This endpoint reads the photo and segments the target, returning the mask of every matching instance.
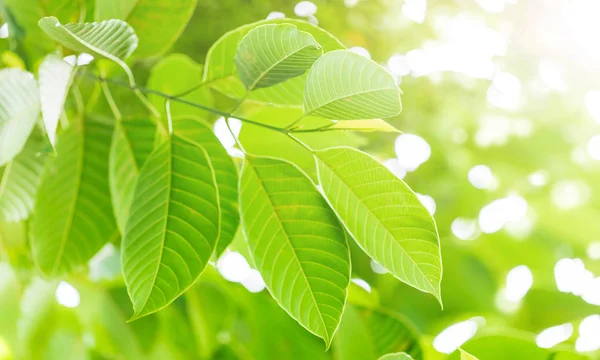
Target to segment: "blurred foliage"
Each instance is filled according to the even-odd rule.
[[[404,179],[416,192],[431,196],[436,203],[435,218],[440,232],[444,270],[442,283],[443,311],[432,297],[397,281],[391,275],[374,273],[371,261],[357,246],[352,247],[353,276],[369,283],[370,293],[353,285],[335,343],[326,353],[323,343],[291,319],[266,292],[251,293],[241,285],[224,280],[212,266],[193,288],[164,311],[130,323],[131,308],[120,272],[119,253],[64,279],[79,291],[81,305],[72,309],[58,304],[54,296],[58,282],[42,280],[28,257],[27,224],[0,222],[0,359],[374,359],[388,352],[407,352],[417,359],[444,359],[449,357],[436,351],[433,339],[450,325],[483,316],[474,337],[461,346],[479,359],[571,359],[600,358],[598,351],[575,354],[581,320],[600,312],[600,283],[589,281],[579,287],[595,293],[595,302],[558,290],[554,273],[558,259],[579,258],[594,277],[600,276],[600,256],[589,257],[588,246],[600,238],[600,164],[586,150],[587,143],[600,129],[583,105],[586,92],[600,83],[600,62],[597,43],[580,46],[581,39],[556,34],[566,33],[561,6],[538,0],[507,4],[503,12],[488,13],[474,1],[462,0],[429,1],[423,24],[410,20],[402,10],[413,1],[361,0],[351,7],[340,0],[314,0],[319,25],[338,37],[348,47],[359,46],[368,50],[373,59],[385,65],[391,56],[426,47],[449,36],[443,21],[468,15],[507,38],[505,53],[489,56],[495,71],[478,79],[457,71],[436,71],[420,76],[401,76],[403,112],[389,122],[405,133],[418,134],[431,146],[431,157]],[[207,49],[223,34],[239,26],[265,18],[271,11],[280,11],[293,18],[295,2],[279,0],[199,0],[187,27],[166,55],[137,59],[132,65],[139,83],[168,94],[181,93],[199,81]],[[56,47],[36,26],[40,16],[53,15],[64,21],[90,19],[93,1],[0,0],[0,25],[8,23],[10,38],[0,37],[0,68],[26,68],[35,73],[43,56]],[[526,220],[490,233],[482,232],[476,222],[484,205],[516,193],[527,202]],[[383,160],[396,157],[394,149],[395,134],[367,134],[341,133],[339,141],[363,148]],[[494,104],[489,95],[496,72],[510,72],[520,80],[519,106],[507,109]],[[255,153],[290,157],[302,165],[302,148],[284,155],[278,149],[279,134],[273,133],[266,143],[252,134],[254,127],[244,125],[241,137]],[[524,297],[512,302],[502,298],[510,269],[526,265],[534,281]],[[570,322],[576,330],[561,344],[548,350],[536,346],[535,338],[543,329]],[[477,189],[469,182],[468,171],[481,163],[491,168],[496,184],[488,189]],[[562,70],[563,90],[551,89],[540,77],[539,68],[542,61],[550,61]],[[122,103],[123,117],[135,117],[141,110],[129,91],[110,84],[111,93]],[[470,241],[461,240],[452,230],[456,218],[474,219],[475,234]],[[230,101],[217,92],[202,90],[190,93],[184,98],[204,104]],[[101,117],[112,115],[102,96],[85,105]],[[200,110],[173,103],[172,112],[217,120]],[[306,136],[303,140],[315,147],[328,147],[324,138]],[[92,82],[82,78],[80,85],[85,94],[94,93]],[[243,253],[247,250],[238,238],[229,249]],[[104,63],[107,73],[124,78],[115,66]],[[162,112],[164,100],[150,95],[150,99]],[[574,275],[570,282],[584,281]],[[459,359],[456,351],[448,358]],[[72,98],[66,106],[75,108]],[[486,135],[494,141],[481,141]]]

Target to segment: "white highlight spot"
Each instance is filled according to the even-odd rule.
[[[358,278],[353,278],[351,281],[362,288],[366,291],[370,293],[371,293],[371,287],[365,280]]]
[[[534,186],[539,187],[541,187],[547,184],[548,180],[548,175],[546,171],[542,170],[539,170],[530,174],[528,177],[529,182]]]
[[[353,52],[369,59],[371,59],[371,55],[369,51],[366,49],[362,47],[358,46],[354,46],[349,49],[349,51]]]
[[[229,153],[233,155],[237,153],[235,150],[236,140],[232,135],[228,128],[226,123],[224,117],[221,117],[216,120],[213,131],[223,146]],[[229,118],[228,122],[235,137],[238,138],[242,127],[242,124],[240,120],[233,118]]]
[[[595,242],[590,243],[587,248],[587,254],[589,258],[593,260],[597,260],[600,259],[600,241],[593,241]]]
[[[479,234],[479,229],[477,225],[477,221],[475,219],[457,218],[451,223],[451,231],[457,238],[461,240],[468,241],[473,240],[477,238]]]
[[[8,24],[6,23],[1,26],[0,27],[0,39],[4,38],[8,38],[9,37],[9,33]]]
[[[484,165],[477,165],[470,169],[468,174],[468,178],[470,183],[476,188],[481,189],[490,189],[494,183],[494,177],[491,170],[488,166]]]
[[[77,64],[78,66],[82,66],[86,65],[90,63],[94,60],[94,58],[91,54],[85,53],[81,53],[77,58]]]
[[[425,208],[426,208],[431,215],[434,215],[436,210],[436,205],[435,201],[432,197],[428,195],[424,195],[417,193],[416,192],[417,197]]]
[[[250,275],[251,268],[244,256],[237,252],[227,252],[218,259],[217,264],[217,268],[220,274],[227,280],[233,282],[241,282],[245,279]]]
[[[394,54],[388,59],[387,66],[390,71],[395,75],[400,76],[404,76],[410,74],[410,68],[407,61],[406,57],[398,54]]]
[[[576,342],[575,347],[578,352],[585,352],[594,351],[600,349],[600,336],[597,335],[600,334],[600,315],[592,315],[587,317],[582,320],[579,326],[579,336]]]
[[[493,233],[502,229],[507,223],[520,220],[522,218],[526,215],[528,208],[527,201],[521,197],[516,195],[512,195],[507,197],[496,200],[484,206],[479,213],[479,226],[484,233]]]
[[[591,281],[593,280],[594,276],[590,271],[586,269],[582,260],[578,258],[572,259],[568,258],[564,258],[557,261],[554,268],[554,274],[557,287],[559,291],[564,292],[571,293],[579,296],[583,294]]]
[[[589,187],[585,182],[577,180],[565,180],[556,183],[552,188],[551,197],[553,202],[556,207],[562,210],[569,210],[580,206],[586,203],[590,195],[590,191]]]
[[[404,16],[413,21],[420,24],[424,22],[426,16],[427,8],[427,0],[406,0],[402,8],[402,12]]]
[[[72,66],[76,66],[77,64],[77,59],[76,55],[71,55],[64,57],[63,60]]]
[[[561,92],[565,91],[565,83],[562,77],[562,73],[560,68],[553,63],[547,60],[543,60],[539,66],[539,71],[541,79],[548,88]]]
[[[248,290],[253,293],[257,293],[263,291],[266,286],[262,277],[259,271],[255,269],[251,269],[247,276],[240,283]]]
[[[508,300],[512,302],[519,302],[527,293],[533,284],[533,276],[531,270],[525,265],[520,265],[510,270],[506,277],[506,286],[504,290],[504,297]]]
[[[378,274],[384,274],[388,273],[388,270],[380,264],[374,260],[371,260],[370,264],[373,271],[374,272]]]
[[[521,87],[522,89],[521,81],[515,76],[507,72],[498,72],[495,76],[490,87],[488,88],[487,97],[489,102],[499,108],[510,110],[515,110],[519,109],[521,102]]]
[[[573,332],[573,325],[570,323],[565,323],[565,324],[554,326],[546,329],[541,332],[536,338],[536,344],[541,348],[551,348],[558,344],[567,340],[572,336]]]
[[[406,176],[407,170],[403,167],[399,163],[398,159],[394,158],[390,159],[388,159],[383,162],[383,165],[395,175],[400,179],[402,179]]]
[[[395,145],[395,151],[399,164],[408,171],[414,171],[422,164],[428,160],[431,155],[431,147],[422,137],[412,134],[401,134],[396,138]]]
[[[475,335],[480,325],[485,324],[485,320],[481,317],[477,317],[452,325],[445,329],[433,339],[433,347],[439,352],[449,354],[456,350]]]
[[[285,13],[277,11],[272,11],[274,12],[269,13],[266,19],[272,19],[285,18]]]
[[[600,160],[600,135],[594,135],[588,142],[587,146],[587,150],[591,158],[595,160]]]
[[[70,284],[64,281],[61,281],[58,286],[55,293],[55,297],[58,303],[64,306],[69,308],[73,308],[77,307],[80,303],[80,295],[78,291]]]
[[[346,7],[351,8],[357,5],[359,1],[360,0],[344,0],[344,3]]]
[[[317,6],[313,3],[310,1],[299,1],[301,2],[297,3],[294,9],[294,13],[298,16],[306,17],[311,16],[313,16],[317,11]]]
[[[600,90],[591,90],[586,93],[584,100],[586,108],[593,119],[598,123],[600,123]]]

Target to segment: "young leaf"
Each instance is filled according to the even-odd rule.
[[[459,347],[460,356],[461,360],[479,360],[474,356],[472,355],[460,348]]]
[[[237,170],[232,160],[215,135],[210,126],[199,119],[183,118],[174,118],[174,126],[176,134],[189,142],[205,149],[209,157],[214,170],[217,183],[220,207],[220,231],[215,254],[217,257],[221,255],[234,238],[239,224],[238,197],[238,179]]]
[[[113,133],[110,151],[109,171],[110,189],[112,205],[115,216],[120,233],[123,234],[128,217],[135,186],[140,170],[149,155],[152,151],[154,142],[154,137],[156,130],[154,124],[148,119],[133,119],[131,120],[124,120],[116,122]]]
[[[94,18],[96,21],[114,19],[124,20],[131,25],[139,37],[140,45],[135,57],[148,57],[160,55],[169,50],[184,30],[196,7],[197,0],[171,0],[167,2],[160,0],[104,0],[96,2]]]
[[[380,360],[412,360],[413,358],[409,355],[405,353],[391,353],[389,354],[383,355],[383,356],[378,359]]]
[[[39,82],[39,90],[41,102],[41,108],[45,129],[53,147],[56,143],[56,134],[59,118],[63,110],[64,105],[68,92],[73,71],[73,66],[66,62],[59,56],[55,54],[50,54],[44,58],[39,68],[38,74]]]
[[[246,25],[238,28],[225,34],[212,45],[207,54],[204,70],[203,81],[212,83],[213,87],[229,96],[236,97],[244,97],[245,89],[243,84],[236,76],[235,55],[239,44],[243,37],[251,30],[265,24],[289,24],[294,25],[301,31],[310,33],[323,48],[324,52],[345,48],[334,36],[324,30],[305,21],[290,19],[269,19]],[[303,97],[306,74],[289,80],[271,87],[258,89],[249,94],[249,98],[263,102],[282,105],[301,105]]]
[[[239,43],[234,59],[239,77],[249,91],[278,84],[286,80],[303,74],[322,54],[322,49],[311,34],[299,30],[295,25],[287,24],[266,24],[249,31]]]
[[[401,110],[400,91],[392,74],[375,62],[351,51],[339,50],[327,53],[317,60],[309,72],[306,81],[303,106],[305,114],[340,120],[348,120],[386,118],[397,115]]]
[[[332,125],[326,128],[329,129],[358,131],[367,132],[388,132],[399,133],[400,131],[393,126],[387,122],[381,119],[372,119],[370,120],[341,120],[336,122]]]
[[[108,179],[108,146],[112,129],[105,125],[90,119],[77,119],[58,139],[56,148],[57,156],[53,158],[44,174],[38,193],[31,229],[32,234],[31,243],[34,261],[46,276],[56,276],[72,270],[85,263],[106,243],[117,234],[112,212],[110,199],[107,195],[109,190]]]
[[[215,173],[205,149],[194,144],[176,135],[172,135],[157,146],[150,155],[140,171],[122,244],[122,257],[123,271],[129,295],[134,307],[133,320],[164,308],[189,288],[197,279],[207,264],[214,249],[218,238],[220,208]]]
[[[125,22],[120,20],[107,20],[98,22],[61,24],[56,17],[44,17],[39,21],[39,25],[46,34],[62,45],[76,52],[84,52],[89,53],[95,56],[104,57],[113,61],[128,71],[127,66],[123,60],[129,56],[138,47],[138,39],[132,27]]]
[[[422,291],[433,294],[441,302],[440,286],[442,270],[439,238],[434,220],[409,187],[378,162],[365,153],[349,148],[340,147],[315,152],[319,181],[330,204],[355,240],[368,255],[381,264],[400,280]]]
[[[4,165],[13,159],[23,148],[32,130],[40,112],[39,94],[36,82],[31,74],[22,70],[12,69],[4,69],[0,71],[0,166]]]
[[[400,316],[384,310],[362,308],[357,306],[349,305],[345,310],[338,334],[334,342],[334,359],[339,360],[351,360],[374,359],[385,354],[396,352],[405,352],[418,359],[422,358],[422,351],[418,340],[418,336],[408,321]]]
[[[247,155],[242,170],[240,186],[240,204],[244,231],[256,264],[263,277],[268,288],[281,307],[309,331],[324,339],[328,348],[337,329],[344,308],[350,276],[349,252],[344,231],[325,201],[305,175],[293,165],[282,160],[255,157]]]
[[[0,181],[0,217],[9,222],[15,222],[27,219],[34,207],[37,191],[40,184],[46,156],[40,152],[42,147],[42,135],[38,132],[34,132],[26,144],[22,152],[6,165],[4,172]]]

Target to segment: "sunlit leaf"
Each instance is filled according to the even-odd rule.
[[[39,94],[36,83],[31,74],[22,70],[12,69],[4,69],[0,71],[0,166],[4,165],[13,159],[23,148],[31,132],[40,112]]]
[[[74,51],[89,53],[95,56],[104,57],[113,61],[125,69],[129,69],[123,60],[129,57],[138,46],[138,38],[132,27],[123,21],[114,19],[98,22],[61,24],[56,17],[44,17],[39,21],[39,25],[46,34],[62,45]]]
[[[220,206],[220,227],[218,240],[215,253],[217,257],[224,251],[234,238],[240,221],[238,207],[238,179],[237,170],[231,158],[221,144],[208,124],[199,119],[181,118],[174,118],[174,126],[176,134],[189,142],[205,149],[209,158],[214,171],[218,189],[218,194]]]
[[[389,353],[391,354],[387,354],[379,358],[379,360],[412,360],[413,358],[409,355],[405,353]]]
[[[340,147],[316,152],[319,182],[331,205],[352,236],[366,253],[386,268],[400,280],[422,291],[433,294],[441,302],[440,286],[442,271],[439,238],[434,220],[409,187],[382,165],[365,153],[349,148]]]
[[[14,222],[27,219],[34,207],[37,191],[40,184],[42,174],[44,167],[45,154],[41,153],[42,147],[42,135],[34,131],[25,146],[22,152],[6,165],[0,181],[0,214],[3,219],[9,222]]]
[[[470,354],[462,349],[459,348],[459,349],[461,360],[478,360],[476,357]]]
[[[327,127],[327,129],[362,131],[365,132],[389,132],[396,133],[401,132],[393,126],[387,122],[381,119],[373,119],[371,120],[341,120],[336,122],[332,125]]]
[[[119,230],[123,235],[128,217],[134,190],[137,179],[141,168],[148,156],[152,152],[154,141],[154,137],[156,130],[154,124],[148,119],[119,120],[115,125],[113,133],[110,151],[109,174],[112,204]]]
[[[41,109],[46,131],[52,145],[55,146],[56,140],[56,134],[59,118],[63,110],[63,108],[68,92],[73,71],[73,66],[64,61],[59,55],[51,54],[46,57],[41,64],[38,72],[39,82],[39,90],[41,102]]]
[[[334,341],[334,359],[340,360],[376,359],[385,354],[397,352],[405,352],[418,359],[422,356],[421,349],[419,345],[417,335],[408,322],[400,316],[377,309],[367,309],[355,306],[347,306],[340,326],[339,333]]]
[[[301,75],[313,64],[322,53],[322,49],[311,34],[300,30],[295,25],[287,24],[266,24],[253,29],[246,34],[239,43],[235,57],[235,62],[238,75],[249,91],[260,88],[272,86],[294,77]]]
[[[122,245],[122,261],[125,280],[134,309],[133,320],[164,308],[190,287],[201,274],[214,250],[218,237],[220,211],[215,173],[205,149],[176,135],[172,135],[156,147],[141,168],[137,183]]]
[[[140,40],[140,46],[135,55],[139,57],[147,57],[161,55],[171,47],[185,28],[196,6],[197,0],[175,0],[166,2],[161,0],[104,0],[96,3],[94,17],[95,21],[114,19],[124,20],[133,27]]]
[[[328,347],[340,321],[345,302],[350,273],[349,254],[344,231],[324,200],[307,177],[292,164],[276,159],[254,157],[246,155],[241,177],[240,200],[244,230],[255,262],[273,296],[283,308],[305,328],[324,339]]]
[[[109,193],[108,174],[109,146],[112,127],[88,118],[75,120],[58,139],[56,149],[57,155],[49,161],[49,165],[43,176],[34,210],[33,222],[31,229],[31,242],[33,259],[45,275],[54,276],[73,270],[77,267],[85,264],[100,248],[117,234]]]
[[[22,221],[20,222],[0,222],[0,260],[10,265],[14,269],[30,269],[31,267],[30,250],[28,244],[28,238],[27,231],[28,229],[27,222]]]
[[[345,48],[333,35],[307,22],[293,19],[269,19],[246,25],[238,28],[225,34],[214,43],[209,50],[206,57],[203,79],[204,82],[209,83],[221,92],[234,97],[242,97],[245,92],[243,83],[237,78],[234,58],[239,44],[243,37],[251,30],[266,24],[289,24],[294,25],[301,31],[311,34],[322,47],[324,52]],[[249,94],[249,98],[268,103],[301,106],[303,97],[306,74],[289,80],[274,86],[256,90]]]
[[[318,59],[308,73],[305,90],[303,107],[306,114],[323,117],[331,119],[346,120],[384,118],[395,116],[401,111],[400,91],[392,74],[376,63],[369,59],[350,51],[341,50],[330,52]]]

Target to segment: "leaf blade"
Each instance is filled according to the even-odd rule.
[[[441,302],[440,287],[442,271],[439,237],[434,220],[409,187],[370,156],[354,149],[340,147],[315,152],[319,181],[327,198],[339,217],[358,244],[368,255],[388,269],[396,278],[422,291],[433,294]],[[374,233],[369,233],[370,229],[375,229]]]
[[[289,79],[302,75],[317,59],[322,54],[322,49],[311,34],[299,30],[295,25],[287,24],[266,24],[250,30],[242,39],[238,45],[234,60],[238,75],[249,91],[275,85]]]
[[[381,118],[387,118],[397,115],[401,110],[400,91],[392,74],[382,67],[371,60],[350,51],[338,50],[327,53],[316,61],[307,76],[304,94],[303,108],[306,115],[314,115],[336,120],[355,120]]]
[[[68,92],[72,75],[74,68],[57,55],[51,54],[44,58],[41,64],[38,72],[39,82],[39,89],[42,115],[46,132],[53,147],[56,145],[56,134],[59,118],[63,110],[64,105]]]
[[[217,188],[213,170],[205,150],[194,145],[176,135],[172,135],[153,150],[140,172],[123,241],[122,261],[125,280],[130,298],[134,307],[133,320],[162,309],[173,301],[195,282],[207,264],[212,253],[218,237],[219,208]],[[193,189],[202,189],[195,194]]]
[[[112,129],[107,125],[88,119],[77,119],[58,140],[56,150],[58,155],[49,164],[49,168],[45,173],[39,189],[32,224],[32,252],[34,261],[47,276],[54,276],[68,272],[85,263],[106,243],[117,234],[108,191],[108,150],[106,146],[109,142]]]
[[[304,174],[294,166],[281,160],[247,156],[241,173],[240,190],[240,203],[244,230],[256,264],[263,277],[268,288],[281,307],[309,331],[324,339],[328,348],[337,329],[345,304],[350,275],[349,253],[343,229],[321,196]],[[299,297],[298,305],[292,305],[292,299]],[[276,244],[277,253],[272,252],[272,244]],[[312,317],[312,309],[317,311]]]
[[[2,166],[10,161],[21,152],[35,124],[40,110],[39,95],[36,82],[31,74],[25,71],[14,69],[4,69],[0,71],[0,166]]]

